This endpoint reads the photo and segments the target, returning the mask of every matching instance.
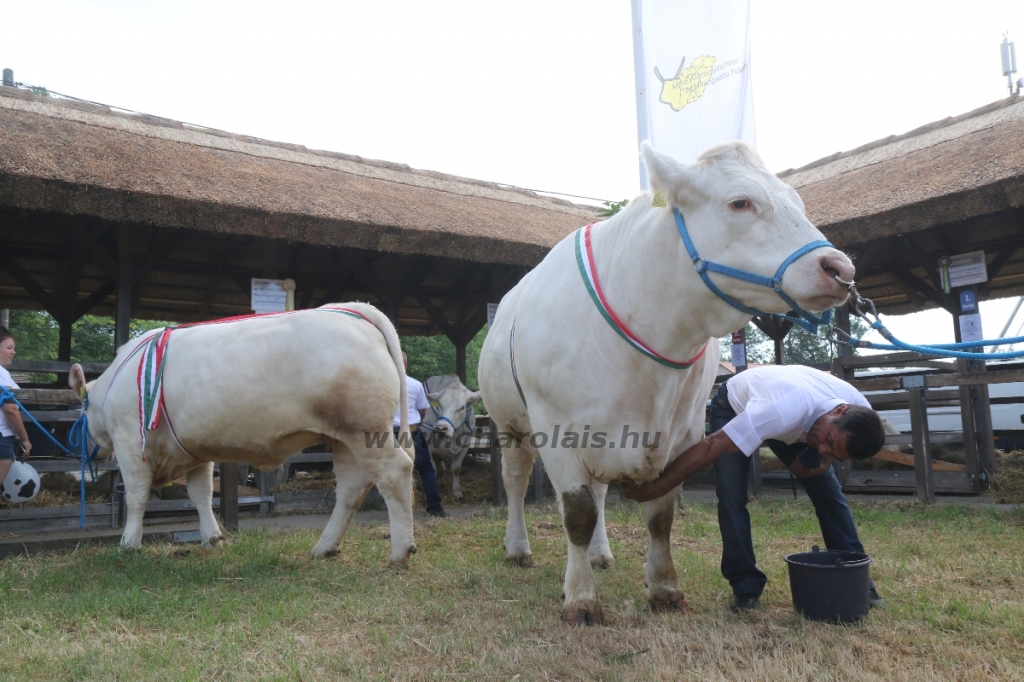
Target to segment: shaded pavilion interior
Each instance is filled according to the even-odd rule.
[[[59,361],[71,358],[71,325],[85,314],[114,315],[118,346],[128,339],[129,318],[189,322],[250,313],[250,278],[295,279],[297,309],[350,300],[368,301],[387,313],[403,335],[445,334],[456,347],[457,371],[465,379],[465,345],[486,324],[487,302],[496,302],[566,234],[595,218],[595,209],[511,187],[217,131],[95,105],[37,96],[18,88],[0,87],[0,309],[46,309],[60,324]]]

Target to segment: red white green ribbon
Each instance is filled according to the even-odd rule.
[[[594,223],[577,230],[574,237],[577,263],[586,288],[598,310],[607,323],[624,339],[633,347],[648,357],[665,366],[674,369],[688,369],[702,357],[707,347],[706,342],[694,358],[681,362],[672,360],[652,349],[624,324],[608,303],[598,278],[591,239],[591,229]]]
[[[514,319],[510,332],[509,341],[510,359],[511,369],[514,381],[515,384],[524,406],[527,407],[527,403],[525,397],[518,375],[515,360],[514,343],[515,325],[515,321]]]

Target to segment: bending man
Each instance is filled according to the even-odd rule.
[[[729,608],[735,612],[754,609],[767,581],[766,575],[757,568],[752,542],[747,492],[749,457],[757,452],[762,442],[799,478],[815,509],[827,549],[864,552],[848,505],[831,466],[834,461],[868,459],[883,447],[885,434],[880,417],[873,411],[865,398],[849,384],[825,372],[802,366],[769,365],[751,369],[731,377],[715,394],[710,405],[710,435],[688,449],[668,466],[659,478],[639,486],[626,483],[625,495],[641,502],[667,494],[689,476],[713,463],[717,480],[718,516],[723,543],[722,572],[734,591],[734,599]],[[870,592],[872,606],[884,606],[872,582]]]

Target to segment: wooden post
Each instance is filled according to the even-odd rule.
[[[910,412],[918,499],[926,503],[935,503],[935,489],[929,438],[926,392],[924,385],[923,377],[910,377],[907,379],[919,379],[919,382],[908,383],[908,393]]]
[[[238,467],[236,463],[220,463],[220,509],[223,522],[226,531],[231,532],[237,531],[239,524],[238,491]]]
[[[853,350],[848,344],[836,344],[836,358],[833,362],[833,375],[845,380],[853,377],[851,371],[849,378],[841,359],[855,356]],[[850,309],[845,305],[835,309],[835,326],[848,336],[851,332]],[[853,468],[852,462],[841,462],[835,461],[833,466],[841,487],[844,485]]]
[[[460,340],[459,342],[454,344],[455,348],[456,373],[463,384],[466,384],[467,380],[466,357],[466,350],[467,342],[464,340]]]
[[[493,506],[503,506],[507,505],[507,495],[503,485],[502,472],[502,455],[500,447],[498,443],[498,435],[497,426],[493,419],[490,422],[490,437],[489,442],[490,446],[491,468],[491,502]]]
[[[115,349],[119,348],[129,340],[132,296],[131,235],[129,228],[119,223],[117,239],[117,256],[118,260],[116,302],[115,329]]]
[[[762,466],[759,449],[750,456],[748,479],[748,487],[751,495],[756,498],[760,496],[763,491]],[[733,334],[735,342],[735,334],[739,334],[739,337],[742,342],[743,354],[743,363],[738,366],[734,365],[734,369],[737,374],[747,369],[747,348],[744,328]]]

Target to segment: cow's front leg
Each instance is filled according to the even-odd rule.
[[[671,554],[670,538],[674,515],[675,501],[680,488],[676,488],[665,496],[642,504],[643,518],[648,529],[650,541],[645,574],[645,581],[649,601],[653,609],[689,609],[683,593],[680,589]]]
[[[607,535],[605,520],[605,502],[608,489],[608,485],[598,482],[594,482],[591,487],[598,513],[598,520],[588,550],[589,561],[593,567],[606,569],[614,567],[614,558],[611,551]]]
[[[214,463],[209,462],[189,471],[186,476],[186,486],[189,498],[193,503],[198,511],[200,527],[200,537],[204,545],[215,546],[224,539],[224,534],[213,512],[212,504]],[[236,466],[233,462],[223,466]]]
[[[525,567],[532,566],[532,556],[525,519],[525,497],[534,460],[535,454],[523,445],[514,443],[510,448],[502,449],[502,477],[507,497],[508,513],[504,543],[507,561]]]
[[[141,456],[133,453],[125,457],[119,457],[119,464],[125,488],[126,521],[120,544],[122,548],[137,550],[141,548],[143,531],[143,520],[152,485],[153,472],[149,465],[141,460]],[[126,449],[114,447],[119,455]]]
[[[333,467],[336,478],[336,503],[332,514],[324,530],[320,539],[311,552],[312,556],[318,558],[333,556],[339,553],[340,540],[373,484],[370,477],[357,462],[352,454],[343,443],[335,442],[333,450]]]
[[[460,482],[460,477],[462,464],[469,449],[462,449],[452,460],[450,466],[450,470],[452,481],[451,487],[454,500],[461,502],[464,498]]]
[[[603,610],[597,595],[595,576],[587,553],[599,518],[598,508],[590,486],[574,481],[567,485],[556,480],[557,476],[552,476],[552,482],[558,494],[565,532],[568,542],[568,559],[563,594],[564,601],[562,613],[562,621],[572,625],[594,625],[603,623]]]

